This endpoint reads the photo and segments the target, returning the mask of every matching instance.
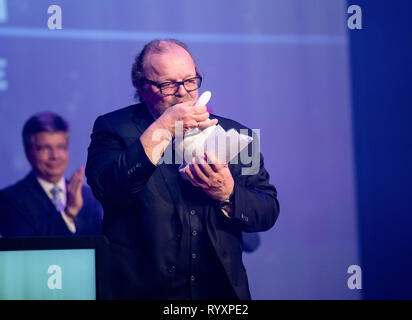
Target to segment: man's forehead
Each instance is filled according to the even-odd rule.
[[[162,71],[166,68],[173,66],[175,64],[183,64],[187,67],[194,68],[194,62],[190,54],[183,48],[177,45],[168,43],[162,47],[162,51],[157,51],[159,50],[149,52],[145,60],[144,65],[144,69],[151,72],[158,73]]]
[[[67,142],[69,136],[68,132],[60,131],[52,132],[42,131],[33,135],[32,138],[33,142],[41,143],[44,142]]]
[[[148,52],[148,56],[153,55],[159,54],[172,55],[177,55],[190,56],[189,52],[186,49],[179,45],[172,42],[162,41],[158,44],[158,46],[153,48]]]

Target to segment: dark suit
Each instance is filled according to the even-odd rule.
[[[124,298],[161,299],[177,297],[171,293],[174,287],[178,286],[176,274],[182,259],[181,251],[184,246],[182,232],[190,215],[188,207],[192,206],[201,210],[205,233],[210,241],[213,253],[221,263],[217,262],[222,268],[226,281],[240,299],[250,299],[246,271],[242,262],[242,231],[249,232],[265,231],[272,227],[277,219],[279,209],[275,188],[269,182],[269,175],[263,167],[263,160],[261,156],[259,173],[251,176],[241,175],[242,164],[229,166],[235,181],[234,201],[235,205],[234,217],[227,219],[217,206],[217,202],[210,198],[199,188],[189,187],[182,183],[177,170],[178,166],[167,164],[153,165],[147,157],[139,137],[154,120],[144,104],[130,106],[99,117],[95,122],[89,148],[86,169],[87,181],[97,198],[102,202],[105,213],[103,225],[103,232],[112,243],[113,281],[114,297]],[[225,118],[210,116],[219,119],[219,123],[225,130],[245,128],[236,122]],[[213,282],[214,278],[212,271],[207,280]]]
[[[21,181],[0,191],[0,233],[5,237],[24,237],[47,236],[89,235],[96,235],[101,234],[102,220],[102,208],[100,204],[94,197],[89,187],[83,185],[82,192],[84,205],[80,211],[75,222],[76,228],[76,233],[74,234],[68,229],[60,213],[56,209],[52,202],[37,180],[34,174],[30,173]]]

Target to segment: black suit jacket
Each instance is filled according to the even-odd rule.
[[[96,196],[102,203],[105,213],[103,225],[103,232],[112,243],[113,283],[118,284],[113,288],[115,297],[148,299],[149,298],[162,299],[168,297],[168,288],[173,280],[173,275],[170,271],[170,266],[176,265],[179,252],[179,234],[182,228],[183,207],[181,203],[181,192],[176,181],[176,167],[167,164],[153,165],[146,155],[139,137],[154,120],[143,103],[121,109],[99,117],[95,122],[89,148],[86,169],[87,181]],[[260,157],[259,173],[252,175],[241,175],[242,164],[230,164],[230,169],[235,181],[234,199],[235,207],[234,218],[225,218],[216,205],[216,201],[209,198],[199,189],[199,201],[201,201],[207,213],[207,233],[222,264],[233,288],[240,299],[250,299],[246,270],[242,262],[242,231],[251,232],[265,231],[273,226],[278,215],[279,209],[276,190],[269,182],[269,176],[263,166],[263,158],[258,151],[254,156]],[[220,125],[226,130],[233,128],[238,130],[245,127],[234,121],[212,115],[211,118],[218,118]],[[255,138],[255,148],[259,143]]]
[[[94,197],[89,187],[83,185],[82,192],[84,204],[75,222],[76,228],[76,233],[72,234],[66,225],[61,215],[57,210],[37,180],[34,174],[31,172],[21,181],[0,191],[0,233],[5,237],[24,237],[47,236],[86,235],[96,235],[101,234],[102,224],[102,208],[100,204]]]

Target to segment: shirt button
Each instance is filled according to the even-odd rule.
[[[192,235],[195,236],[197,235],[197,231],[195,229],[193,232],[192,230]]]
[[[168,270],[171,274],[173,272],[177,269],[176,268],[175,266],[171,266]]]
[[[193,281],[195,280],[195,276],[192,275],[190,278],[192,282]]]
[[[196,211],[195,210],[191,210],[190,213],[190,215],[194,216],[196,213]]]
[[[181,234],[176,234],[176,239],[180,239],[181,238]]]
[[[192,259],[196,259],[197,256],[196,253],[192,253]]]

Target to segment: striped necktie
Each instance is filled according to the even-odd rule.
[[[63,208],[63,204],[61,200],[60,194],[62,191],[62,189],[56,185],[50,190],[50,191],[52,195],[52,201],[55,207],[58,212],[61,212]]]

